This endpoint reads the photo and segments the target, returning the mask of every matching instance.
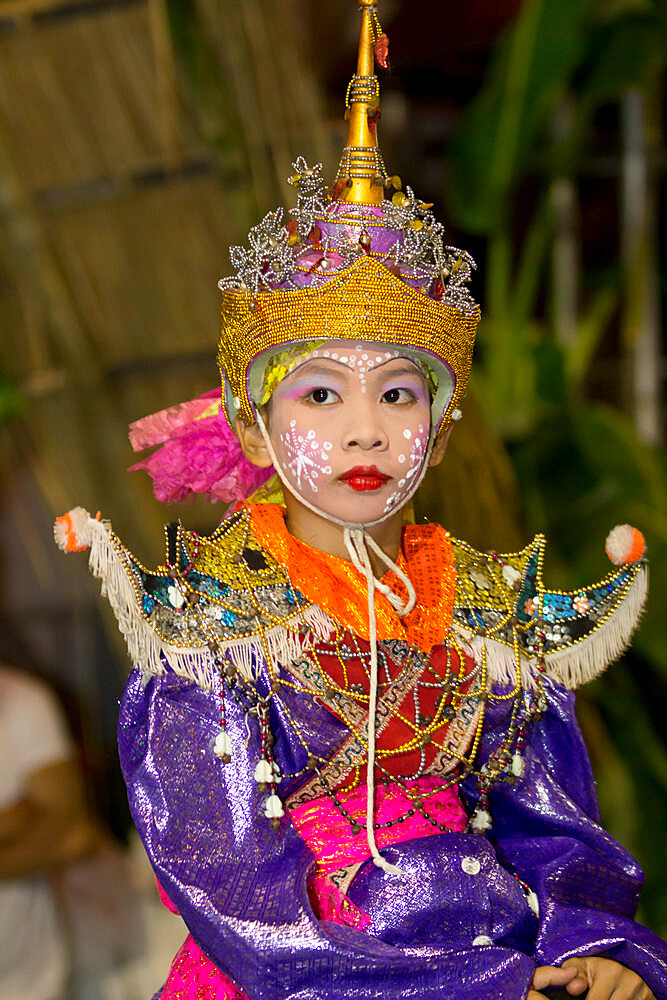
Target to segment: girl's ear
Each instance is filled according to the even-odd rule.
[[[450,424],[449,428],[444,432],[434,445],[429,462],[429,466],[432,467],[439,465],[443,458],[446,450],[450,435],[454,425]]]
[[[261,468],[268,468],[273,464],[257,421],[248,427],[239,415],[236,419],[234,427],[245,457],[254,465]]]

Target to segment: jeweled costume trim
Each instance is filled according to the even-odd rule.
[[[278,664],[291,663],[305,648],[304,635],[311,630],[324,640],[335,627],[331,619],[293,586],[286,566],[280,564],[251,536],[249,511],[245,509],[224,520],[212,535],[204,539],[178,525],[166,526],[166,562],[152,572],[142,565],[114,533],[109,522],[89,518],[90,567],[110,601],[133,662],[140,664],[147,675],[163,674],[166,663],[178,674],[208,689],[214,688],[217,672],[209,644],[217,642],[221,651],[248,677],[254,672],[257,658],[267,654]],[[627,647],[647,597],[648,570],[644,559],[618,568],[593,585],[569,592],[546,589],[543,580],[545,537],[539,536],[518,554],[480,553],[463,542],[452,540],[456,570],[456,592],[452,628],[480,662],[483,656],[491,681],[533,686],[537,664],[535,651],[543,645],[546,673],[571,689],[599,675]]]

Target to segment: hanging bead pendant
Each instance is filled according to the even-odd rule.
[[[266,801],[265,806],[265,815],[271,822],[272,829],[278,829],[280,825],[280,819],[284,814],[284,808],[281,799],[273,792]]]
[[[492,827],[492,822],[490,814],[487,810],[478,808],[472,816],[470,823],[472,830],[476,833],[481,834]]]
[[[232,746],[231,739],[228,733],[223,729],[217,736],[214,745],[214,754],[225,764],[231,762]]]

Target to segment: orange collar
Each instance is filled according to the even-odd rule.
[[[251,517],[251,533],[287,570],[293,586],[312,602],[318,604],[331,618],[366,640],[369,636],[366,579],[349,561],[323,552],[300,541],[290,534],[286,527],[284,507],[271,503],[245,503]],[[416,606],[410,614],[400,618],[385,596],[376,592],[377,637],[382,640],[395,639],[405,640],[427,653],[444,639],[451,625],[456,578],[452,546],[447,532],[437,523],[405,527],[397,564],[410,578],[416,590]],[[393,573],[389,572],[382,578],[403,600],[406,596],[405,588]]]

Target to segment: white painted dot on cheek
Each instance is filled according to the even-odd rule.
[[[403,432],[403,435],[406,440],[411,440],[409,439],[413,436],[410,430],[406,428]]]
[[[400,464],[404,464],[406,460],[406,456],[403,454],[399,454],[397,459]]]
[[[332,450],[333,446],[332,442],[325,441],[322,446],[325,451],[329,451]]]

